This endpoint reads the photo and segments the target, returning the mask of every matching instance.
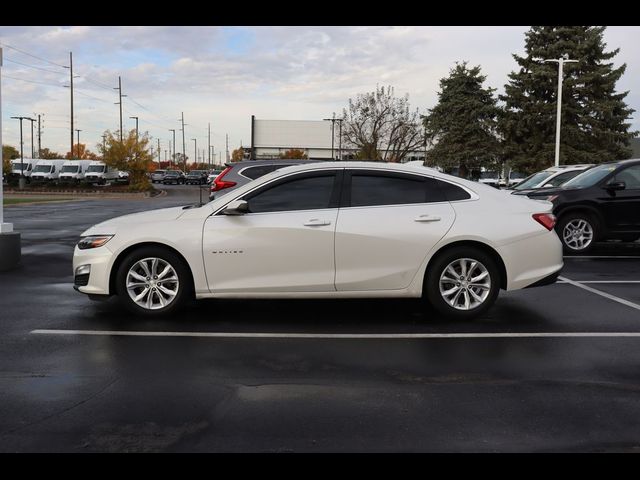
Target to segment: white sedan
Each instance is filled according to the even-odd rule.
[[[484,312],[495,302],[500,289],[511,290],[554,283],[563,265],[561,244],[553,228],[552,204],[517,196],[416,165],[363,162],[316,162],[281,169],[259,178],[199,208],[176,207],[128,215],[97,224],[84,232],[74,252],[75,289],[94,298],[116,294],[128,309],[141,314],[156,315],[175,311],[188,298],[303,298],[422,297],[440,313],[455,318],[472,318]]]

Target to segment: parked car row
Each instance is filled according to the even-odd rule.
[[[186,174],[180,170],[170,170],[158,169],[153,172],[149,176],[152,183],[175,184],[187,184],[202,185],[210,183],[212,178],[212,174],[205,170],[191,170]],[[214,178],[217,173],[213,177]]]
[[[121,171],[107,165],[103,161],[88,160],[42,159],[23,158],[11,160],[11,171],[8,180],[14,180],[23,175],[29,183],[38,184],[71,184],[76,185],[80,183],[98,184],[103,185],[109,183],[129,183],[129,173]]]

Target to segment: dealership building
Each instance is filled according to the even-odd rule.
[[[354,158],[356,150],[341,145],[339,135],[339,122],[335,122],[332,143],[332,121],[314,120],[269,120],[257,119],[252,115],[251,120],[251,145],[244,158],[257,160],[278,158],[287,151],[293,149],[303,150],[308,159],[337,159],[348,160]],[[404,161],[419,160],[425,160],[425,151],[410,153]]]

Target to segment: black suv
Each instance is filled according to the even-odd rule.
[[[174,170],[167,170],[163,177],[162,183],[166,185],[167,184],[171,184],[175,183],[179,185],[185,183],[185,176],[182,171]]]
[[[555,228],[566,252],[577,253],[584,253],[590,250],[596,241],[614,239],[625,241],[634,241],[640,238],[640,158],[597,165],[575,177],[561,187],[555,188],[547,188],[542,191],[531,192],[527,194],[529,198],[551,201],[554,205],[553,212],[558,219]]]
[[[186,175],[185,180],[185,184],[191,184],[202,185],[206,183],[208,175],[206,171],[202,170],[192,170]]]

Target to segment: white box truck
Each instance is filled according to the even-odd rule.
[[[92,161],[93,160],[68,160],[63,164],[58,181],[62,184],[78,184],[85,180],[85,174]]]
[[[32,183],[52,183],[57,182],[59,176],[62,168],[66,161],[65,159],[40,159],[37,164],[33,169],[31,176]]]
[[[93,184],[99,184],[103,185],[109,182],[115,181],[118,177],[118,170],[112,167],[108,166],[102,161],[92,161],[85,172],[85,182]]]

